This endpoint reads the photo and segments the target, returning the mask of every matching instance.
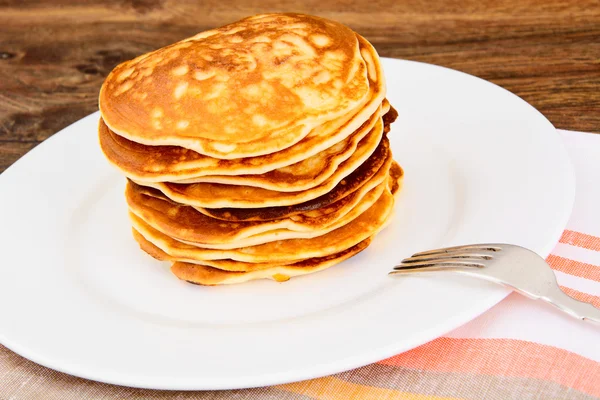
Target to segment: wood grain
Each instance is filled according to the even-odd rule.
[[[120,62],[212,27],[219,26],[251,14],[270,11],[293,11],[317,14],[346,23],[372,41],[381,55],[432,63],[460,70],[494,82],[521,96],[548,117],[557,128],[600,132],[600,7],[597,0],[464,0],[407,0],[400,2],[375,0],[355,2],[339,0],[313,0],[298,2],[278,0],[252,1],[108,0],[0,0],[0,172],[38,143],[64,127],[97,109],[97,93],[104,78],[112,68]]]

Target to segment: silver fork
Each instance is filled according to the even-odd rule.
[[[453,272],[475,277],[508,286],[520,293],[532,299],[540,299],[555,306],[570,315],[576,318],[600,323],[600,310],[591,304],[574,299],[561,290],[557,283],[555,275],[544,259],[532,251],[522,247],[506,244],[474,244],[445,248],[418,253],[402,261],[400,265],[396,266],[390,275],[440,272]]]

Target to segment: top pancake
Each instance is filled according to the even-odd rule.
[[[368,70],[376,68],[376,52],[368,42],[359,40],[356,34],[344,25],[318,17],[296,14],[266,14],[247,18],[221,28],[205,32],[124,63],[116,67],[107,78],[100,92],[99,104],[104,123],[117,134],[141,144],[180,146],[215,158],[230,159],[268,154],[291,146],[307,136],[310,131],[326,122],[343,116],[367,103],[370,96]]]

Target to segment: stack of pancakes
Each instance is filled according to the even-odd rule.
[[[386,135],[397,114],[385,98],[385,83],[378,55],[370,43],[344,25],[321,18],[296,14],[268,14],[250,17],[218,29],[208,31],[118,65],[105,80],[99,99],[101,114],[99,133],[101,147],[108,160],[128,178],[126,193],[134,235],[141,248],[155,258],[172,262],[171,271],[182,280],[205,285],[238,283],[265,277],[279,281],[324,269],[361,252],[391,219],[395,194],[399,189],[403,171],[393,160]]]

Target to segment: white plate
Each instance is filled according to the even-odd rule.
[[[362,254],[326,271],[281,283],[262,281],[228,287],[200,287],[177,280],[164,265],[142,253],[131,236],[123,194],[124,178],[104,161],[96,139],[97,114],[86,117],[41,144],[0,176],[0,242],[3,246],[0,273],[0,343],[42,365],[82,377],[122,385],[161,389],[226,389],[269,385],[323,376],[371,363],[427,342],[474,318],[504,298],[506,289],[461,277],[394,279],[386,275],[395,263],[413,252],[440,246],[485,241],[517,243],[547,256],[567,222],[574,197],[574,177],[568,156],[552,124],[520,98],[490,83],[456,71],[421,63],[384,59],[390,101],[401,113],[390,134],[394,154],[407,174],[393,223]]]

